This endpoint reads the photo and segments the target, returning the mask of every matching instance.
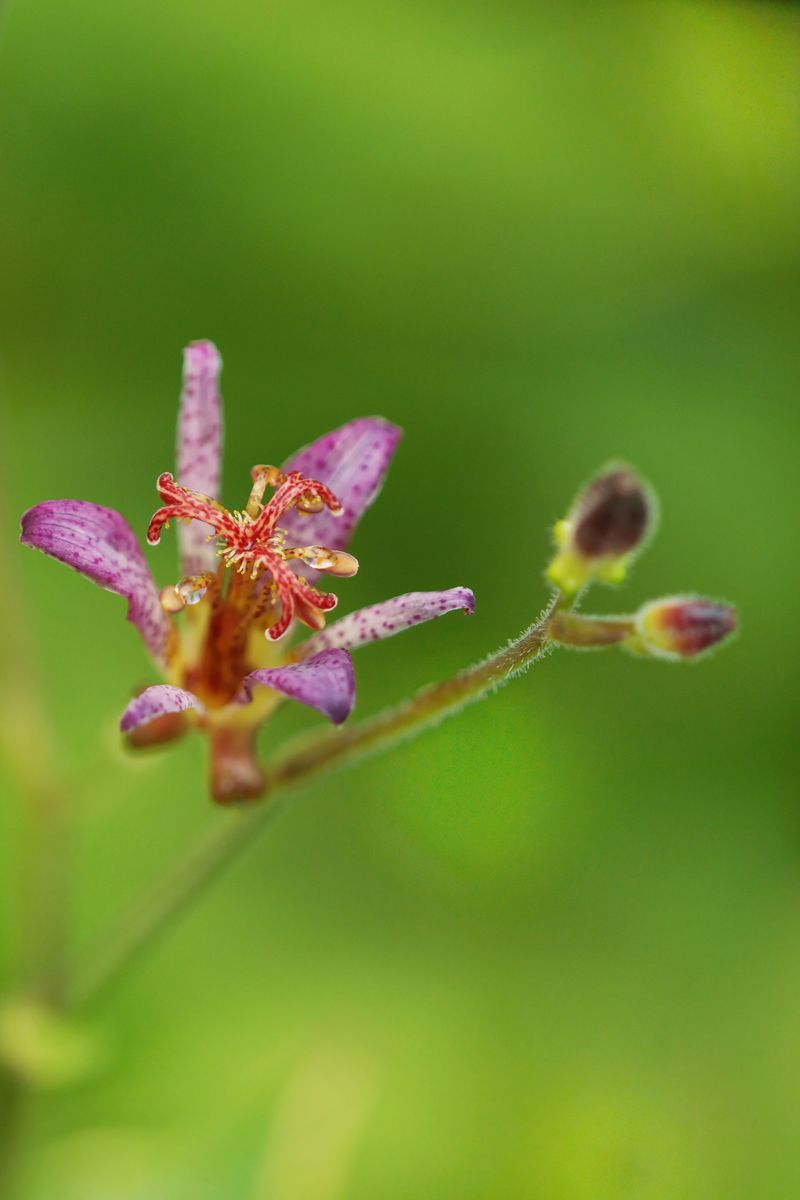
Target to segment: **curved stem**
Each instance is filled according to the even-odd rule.
[[[626,616],[616,617],[594,617],[576,613],[564,608],[560,608],[553,614],[550,631],[553,640],[562,645],[585,649],[601,649],[628,641],[634,633],[635,621],[633,617]]]
[[[148,947],[195,898],[251,845],[256,835],[272,821],[278,809],[277,797],[326,769],[353,762],[389,748],[401,738],[418,733],[492,691],[527,668],[550,648],[549,623],[555,605],[551,605],[542,618],[507,646],[450,679],[424,688],[408,701],[359,724],[294,743],[267,766],[264,801],[221,817],[152,893],[122,918],[77,972],[69,996],[74,1003],[89,1002]]]
[[[277,805],[260,805],[227,810],[198,840],[182,860],[140,901],[121,918],[90,954],[84,967],[77,970],[68,993],[70,1004],[82,1004],[90,1001],[148,948],[164,931],[248,846],[257,832],[265,827],[276,814]]]

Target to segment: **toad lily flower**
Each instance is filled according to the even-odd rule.
[[[376,497],[400,437],[400,429],[380,418],[357,418],[301,450],[282,468],[260,465],[253,468],[251,490],[243,510],[228,511],[218,500],[222,441],[222,405],[219,390],[220,356],[211,342],[195,342],[186,349],[178,426],[177,481],[167,472],[156,483],[162,504],[150,522],[146,540],[155,546],[171,520],[177,521],[182,575],[177,583],[159,592],[132,529],[118,512],[83,500],[46,501],[23,514],[21,540],[73,568],[128,601],[128,615],[167,682],[145,688],[125,709],[119,726],[133,746],[151,745],[173,739],[194,723],[210,737],[213,794],[220,803],[259,796],[265,780],[253,754],[256,730],[286,696],[316,709],[337,725],[346,719],[355,704],[355,685],[350,650],[457,609],[472,613],[475,601],[469,588],[409,593],[355,612],[326,628],[326,615],[336,606],[337,596],[316,586],[321,574],[344,579],[355,574],[359,564],[346,548],[361,516]],[[314,632],[304,643],[293,644],[293,635],[302,624]]]

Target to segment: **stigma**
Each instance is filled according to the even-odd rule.
[[[313,570],[344,578],[357,574],[358,562],[351,554],[319,545],[292,546],[279,522],[290,511],[311,515],[327,510],[334,516],[342,515],[342,504],[327,486],[298,472],[285,473],[273,466],[255,466],[251,473],[253,484],[244,510],[227,510],[218,500],[178,485],[170,473],[160,475],[156,486],[163,504],[150,521],[147,533],[148,544],[158,545],[162,531],[172,520],[201,521],[212,528],[209,540],[215,540],[223,571],[228,567],[259,591],[254,606],[260,617],[269,621],[265,634],[271,641],[282,637],[296,618],[315,630],[324,626],[326,613],[336,606],[337,596],[319,590],[290,565],[299,562]],[[212,588],[216,575],[187,577],[162,593],[162,607],[172,614],[201,601],[209,591],[219,594],[219,586]],[[273,489],[273,495],[264,503],[267,488]]]

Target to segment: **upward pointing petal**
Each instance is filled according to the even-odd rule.
[[[42,503],[27,511],[22,518],[21,541],[72,567],[104,588],[126,598],[128,602],[127,618],[135,624],[154,659],[161,667],[165,664],[170,633],[169,622],[161,607],[157,588],[132,529],[124,518],[114,510],[82,500],[56,500]]]
[[[180,403],[177,440],[177,480],[180,485],[213,498],[218,498],[221,475],[222,431],[222,401],[219,389],[219,378],[223,360],[211,341],[198,341],[190,344],[184,351],[183,386]],[[209,526],[196,522],[177,528],[183,574],[191,576],[216,567],[215,548],[205,540],[213,532]]]
[[[402,433],[398,427],[380,417],[367,417],[354,420],[315,441],[292,457],[283,469],[287,472],[299,471],[308,478],[316,479],[327,485],[342,503],[343,511],[337,518],[327,511],[312,515],[303,515],[294,510],[281,519],[281,525],[298,545],[318,544],[339,550],[345,549],[360,518],[377,496]]]

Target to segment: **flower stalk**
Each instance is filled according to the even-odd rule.
[[[0,631],[13,631],[13,636],[3,636],[0,676],[0,760],[17,786],[22,814],[22,861],[18,907],[19,942],[12,1002],[28,1004],[44,1011],[58,1008],[64,999],[68,915],[70,818],[73,798],[64,782],[66,773],[59,753],[59,743],[44,699],[40,669],[14,563],[0,545],[0,567],[4,585],[0,592]],[[11,998],[7,993],[0,996],[0,1194],[5,1195],[21,1158],[29,1096],[28,1082],[17,1064],[8,1060],[1,1031]],[[5,517],[5,497],[0,490],[0,516]]]
[[[90,1002],[271,822],[283,794],[329,769],[355,763],[433,725],[522,672],[552,647],[604,648],[619,645],[648,657],[689,658],[705,651],[733,631],[736,614],[727,606],[686,595],[651,602],[632,616],[594,618],[569,608],[591,582],[618,583],[652,531],[657,506],[650,487],[625,464],[612,464],[587,484],[554,530],[555,554],[545,574],[556,590],[548,609],[531,627],[494,654],[365,721],[298,740],[262,767],[255,755],[256,730],[284,698],[300,701],[340,727],[356,703],[351,651],[454,611],[474,612],[474,597],[468,588],[406,593],[353,613],[326,627],[326,616],[337,598],[315,587],[320,572],[346,579],[359,565],[346,548],[358,522],[377,494],[401,433],[382,418],[357,418],[298,452],[283,468],[256,465],[244,510],[229,510],[218,500],[222,449],[221,357],[211,342],[196,342],[186,349],[178,427],[177,480],[167,471],[157,481],[162,505],[150,522],[147,541],[154,546],[170,521],[178,521],[181,577],[175,586],[158,589],[132,529],[118,512],[82,500],[46,501],[23,514],[22,540],[128,600],[128,614],[166,681],[146,688],[127,705],[119,726],[132,747],[165,743],[195,727],[207,733],[211,750],[212,793],[218,802],[237,808],[217,823],[160,884],[117,925],[72,977],[65,996],[72,1003]],[[35,979],[33,996],[61,1004],[64,998],[56,966],[63,939],[59,930],[53,955],[31,938]],[[50,860],[50,834],[61,844],[57,820],[39,836],[44,861]],[[302,624],[312,635],[293,647],[289,641]]]
[[[284,795],[328,770],[351,766],[372,755],[387,751],[404,738],[417,735],[492,692],[527,669],[554,648],[561,646],[585,649],[602,649],[620,645],[645,654],[637,628],[637,617],[588,617],[572,611],[558,592],[539,620],[506,646],[446,680],[425,687],[404,703],[387,709],[369,719],[328,732],[296,739],[266,765],[259,788],[254,790],[261,803],[242,806],[208,831],[149,897],[126,914],[77,972],[69,992],[72,1003],[89,1003],[155,941],[190,904],[244,852],[277,815]],[[715,605],[712,612],[722,632],[717,633],[717,641],[733,629],[732,618],[726,624],[719,615],[723,607]],[[701,609],[705,634],[709,623],[705,609]]]
[[[166,471],[157,482],[162,505],[149,524],[148,541],[155,545],[170,520],[179,523],[180,577],[174,587],[158,588],[132,528],[118,512],[83,500],[46,501],[23,514],[21,540],[127,600],[127,612],[163,679],[134,696],[119,719],[129,748],[163,745],[194,729],[208,736],[212,796],[228,809],[152,891],[111,926],[107,935],[71,968],[65,961],[68,804],[57,772],[20,724],[31,689],[29,672],[17,670],[9,681],[7,714],[0,694],[0,735],[25,781],[31,830],[24,953],[18,986],[0,1007],[0,1170],[14,1158],[24,1100],[33,1087],[77,1076],[89,1059],[62,1010],[91,1003],[148,949],[217,877],[232,865],[276,816],[286,795],[325,772],[358,762],[422,732],[520,674],[555,647],[622,648],[644,657],[678,660],[700,657],[735,632],[736,610],[724,603],[686,594],[652,600],[630,616],[587,616],[570,608],[591,583],[618,584],[652,532],[656,508],[652,491],[628,466],[613,464],[588,483],[554,531],[555,552],[545,574],[555,592],[544,614],[522,634],[486,658],[360,723],[345,724],[357,699],[351,652],[455,611],[474,612],[474,596],[468,587],[405,593],[325,623],[338,598],[315,586],[321,572],[342,580],[354,574],[359,562],[346,550],[358,522],[377,495],[401,433],[383,418],[357,418],[301,450],[282,467],[254,466],[251,492],[243,510],[227,510],[219,499],[223,420],[218,383],[222,360],[211,342],[187,347],[178,428],[177,480]],[[263,766],[256,758],[256,734],[262,723],[288,698],[316,710],[337,728],[294,740]],[[42,723],[28,721],[41,743]],[[292,643],[301,626],[311,634]]]
[[[298,739],[266,765],[261,802],[230,811],[208,831],[145,900],[137,904],[124,916],[77,970],[69,990],[70,1001],[76,1005],[90,1002],[132,964],[216,878],[232,865],[277,815],[283,795],[327,770],[352,765],[373,754],[382,753],[404,738],[420,733],[481,698],[523,672],[546,653],[551,645],[550,622],[557,605],[555,601],[535,624],[502,649],[447,680],[425,687],[403,704],[388,709],[367,720],[320,735]]]
[[[550,627],[550,634],[553,640],[561,645],[583,649],[599,649],[626,642],[634,632],[635,623],[632,617],[587,617],[559,606],[553,614]]]

